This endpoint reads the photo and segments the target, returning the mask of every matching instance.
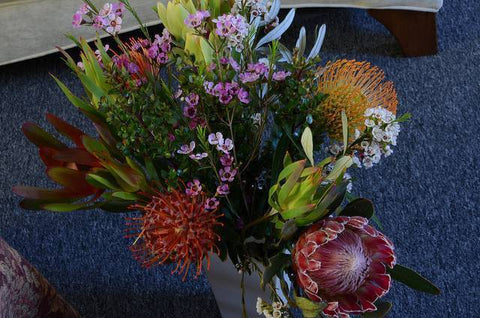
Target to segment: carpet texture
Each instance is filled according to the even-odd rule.
[[[324,59],[351,58],[369,61],[385,70],[389,79],[395,81],[400,101],[399,112],[411,112],[413,119],[404,125],[394,155],[372,169],[355,171],[356,181],[353,192],[372,199],[387,234],[396,244],[399,263],[415,268],[442,288],[442,294],[436,297],[417,293],[396,282],[387,297],[395,305],[389,317],[479,317],[480,281],[477,274],[479,261],[479,216],[477,206],[480,202],[479,156],[478,152],[480,119],[478,104],[480,100],[480,66],[478,62],[480,39],[480,3],[476,1],[449,0],[438,14],[440,53],[434,57],[404,58],[392,36],[378,23],[361,10],[347,9],[299,10],[292,31],[283,39],[292,46],[300,27],[304,24],[310,31],[315,24],[327,23],[328,31],[323,50]],[[9,191],[17,183],[41,186],[48,186],[35,149],[22,135],[20,127],[24,121],[31,120],[45,124],[44,113],[48,111],[73,121],[93,132],[87,121],[67,102],[48,74],[55,74],[77,93],[81,92],[80,86],[56,55],[0,68],[0,108],[1,112],[0,199],[0,235],[22,254],[86,317],[218,317],[218,310],[205,277],[183,283],[179,277],[170,275],[168,266],[143,271],[134,261],[126,248],[127,242],[122,236],[124,220],[118,215],[94,211],[59,214],[23,211],[16,206],[20,200]]]

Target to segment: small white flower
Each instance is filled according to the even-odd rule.
[[[367,170],[368,169],[371,168],[373,165],[372,159],[371,158],[367,156],[367,158],[366,156],[363,160],[363,164]]]
[[[354,138],[357,139],[360,137],[361,133],[358,129],[355,129]]]
[[[280,310],[283,306],[281,302],[273,302],[272,305],[273,309],[276,310]]]
[[[259,297],[258,296],[256,306],[256,310],[259,315],[261,315],[263,311],[263,300]]]
[[[380,142],[381,141],[382,141],[384,134],[383,130],[377,127],[374,127],[372,130],[372,134],[375,140]]]
[[[373,119],[368,118],[365,120],[365,124],[366,126],[371,128],[371,127],[375,126],[375,121],[371,120]]]
[[[364,115],[365,117],[369,117],[373,115],[374,111],[374,110],[373,108],[369,108],[365,111]]]
[[[277,310],[274,310],[273,313],[273,318],[281,318],[282,316],[282,315],[281,311]]]

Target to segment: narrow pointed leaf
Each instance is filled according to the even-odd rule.
[[[47,147],[59,150],[61,149],[65,149],[66,145],[44,130],[37,125],[33,123],[28,122],[22,125],[22,130],[26,137],[34,144],[38,147]]]
[[[342,122],[343,140],[344,147],[343,151],[343,155],[345,155],[347,149],[348,143],[348,119],[344,110],[343,109],[341,114]]]
[[[387,271],[393,279],[402,283],[413,289],[423,292],[435,295],[439,295],[441,292],[439,288],[434,285],[434,284],[411,269],[397,264],[391,269],[387,267]]]
[[[300,28],[299,36],[296,43],[296,47],[298,50],[298,52],[299,56],[303,56],[303,55],[305,51],[306,43],[306,32],[305,27],[302,26],[301,30]]]
[[[326,32],[326,24],[322,25],[318,33],[316,41],[308,57],[307,56],[307,60],[309,60],[317,56],[319,53],[323,44]]]
[[[370,200],[362,198],[359,198],[352,201],[344,208],[340,214],[342,216],[361,216],[366,218],[369,219],[374,215],[374,208],[373,204]]]
[[[256,49],[257,49],[263,45],[270,42],[275,40],[281,37],[281,36],[290,26],[293,21],[295,14],[295,9],[291,9],[290,11],[282,22],[276,27],[261,39],[260,39],[255,48]]]
[[[392,303],[388,302],[382,302],[384,301],[380,302],[376,302],[375,305],[377,308],[377,310],[373,312],[368,312],[363,314],[362,317],[367,318],[382,318],[386,316],[390,311],[392,307]]]
[[[46,117],[50,124],[52,124],[57,131],[71,140],[78,146],[83,146],[82,141],[82,136],[86,134],[85,133],[76,127],[73,126],[53,114],[47,113]]]
[[[313,137],[311,129],[308,126],[304,131],[301,137],[301,143],[304,151],[312,166],[314,166],[313,149]]]

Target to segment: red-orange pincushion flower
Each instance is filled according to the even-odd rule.
[[[309,298],[318,302],[327,302],[328,306],[323,310],[323,314],[328,317],[349,317],[349,314],[357,314],[376,310],[374,303],[377,299],[387,293],[390,287],[391,277],[386,272],[386,266],[393,268],[396,262],[393,245],[388,238],[368,224],[368,220],[362,217],[337,217],[323,220],[310,227],[297,241],[293,254],[293,266],[296,273],[297,282]]]
[[[206,197],[202,194],[192,196],[178,190],[174,190],[170,192],[158,193],[153,196],[148,204],[131,206],[143,212],[143,217],[129,218],[131,227],[128,231],[136,232],[126,237],[136,237],[136,241],[131,247],[134,257],[145,267],[166,263],[177,263],[176,267],[172,272],[184,273],[185,278],[191,264],[196,264],[197,276],[201,273],[202,265],[204,258],[207,262],[207,270],[210,265],[209,252],[219,252],[216,243],[221,237],[215,233],[215,227],[223,225],[217,219],[223,215],[218,214],[216,209],[205,209]]]

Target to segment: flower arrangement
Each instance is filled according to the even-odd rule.
[[[131,239],[131,254],[145,267],[168,263],[176,264],[174,271],[186,277],[192,265],[197,275],[210,266],[210,257],[229,259],[241,275],[260,275],[262,288],[271,289],[271,300],[258,300],[257,311],[267,317],[290,317],[297,307],[305,317],[345,317],[373,312],[378,317],[387,314],[392,304],[380,300],[388,291],[393,279],[421,291],[436,294],[440,291],[431,283],[412,270],[397,264],[393,243],[377,229],[381,226],[371,201],[352,195],[352,179],[346,170],[356,167],[368,169],[393,152],[402,123],[409,115],[396,116],[397,99],[394,87],[381,70],[365,62],[342,60],[321,64],[319,54],[326,31],[325,26],[318,27],[313,48],[306,53],[306,31],[302,27],[295,47],[289,48],[279,41],[294,19],[295,10],[291,10],[281,22],[277,16],[280,6],[279,0],[171,0],[166,6],[160,2],[155,9],[164,27],[162,34],[151,35],[127,0],[97,7],[89,0],[73,15],[73,27],[87,25],[111,35],[116,42],[116,48],[110,48],[97,38],[93,47],[83,39],[72,38],[82,51],[78,62],[63,50],[65,61],[84,86],[85,96],[77,97],[54,76],[60,88],[72,104],[93,122],[99,136],[92,137],[54,115],[47,114],[47,121],[71,143],[66,143],[31,122],[23,126],[24,133],[38,148],[48,176],[61,187],[52,190],[19,185],[13,190],[23,197],[22,208],[55,211],[72,211],[98,208],[110,212],[127,212],[126,237]],[[118,35],[126,10],[137,19],[144,37],[122,41]]]

